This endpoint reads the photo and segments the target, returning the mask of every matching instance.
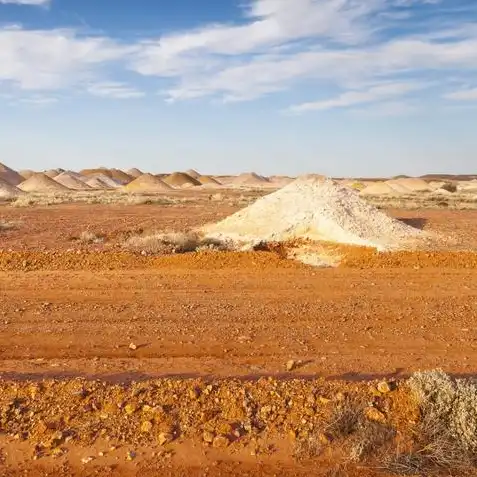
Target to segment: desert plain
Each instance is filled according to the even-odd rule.
[[[2,165],[0,203],[0,456],[5,475],[139,475],[362,476],[419,475],[473,475],[476,443],[453,421],[429,432],[428,415],[436,417],[437,387],[442,385],[467,423],[477,422],[472,406],[458,396],[460,385],[477,399],[473,379],[477,362],[477,183],[472,176],[379,179],[337,179],[329,184],[363,205],[432,240],[427,245],[381,248],[322,237],[319,254],[333,260],[319,267],[296,254],[297,246],[310,251],[309,233],[289,240],[259,240],[247,248],[202,241],[197,231],[246,209],[285,188],[295,187],[294,177],[267,178],[250,172],[237,177],[203,176],[193,170],[172,174],[144,174],[139,170],[17,171]],[[352,231],[360,240],[367,231],[361,228]],[[277,201],[276,216],[286,202]]]

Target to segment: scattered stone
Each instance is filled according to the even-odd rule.
[[[200,397],[200,393],[199,389],[195,388],[194,388],[189,391],[189,395],[190,399],[194,400],[199,398]]]
[[[211,443],[214,441],[215,435],[215,434],[209,431],[204,431],[203,436],[203,441],[207,443]]]
[[[126,456],[126,460],[129,461],[133,461],[135,459],[137,455],[135,451],[128,451]]]
[[[218,435],[220,436],[216,436],[213,440],[212,446],[215,448],[223,448],[228,447],[228,446],[230,443],[229,439],[226,436],[222,435]]]
[[[126,414],[131,415],[136,411],[136,406],[133,404],[127,404],[124,409],[126,413]]]
[[[153,425],[151,421],[144,421],[141,426],[141,432],[146,433],[147,433],[151,432]]]
[[[289,372],[296,368],[296,362],[293,360],[289,360],[286,364],[286,370]]]
[[[167,444],[173,441],[174,437],[173,434],[169,433],[160,433],[158,437],[158,442],[160,446],[166,445]]]
[[[386,416],[380,411],[377,408],[373,407],[368,407],[365,412],[365,416],[370,420],[377,422],[384,423],[386,422]]]
[[[336,401],[337,401],[341,402],[345,400],[346,397],[344,393],[340,392],[338,392],[335,396]]]
[[[380,393],[385,394],[386,394],[392,391],[393,389],[392,385],[390,382],[384,381],[382,381],[377,384],[377,389]]]
[[[88,457],[83,457],[81,460],[81,461],[83,464],[87,464],[94,460],[94,457],[90,456],[86,456]]]
[[[137,345],[133,343],[130,343],[129,345],[129,349],[131,350],[135,350],[137,349]]]
[[[319,433],[318,438],[319,442],[324,445],[330,445],[332,441],[332,438],[328,435],[324,433]]]

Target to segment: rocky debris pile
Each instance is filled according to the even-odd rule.
[[[325,446],[342,437],[337,430],[332,430],[330,425],[337,410],[344,406],[357,406],[351,410],[364,422],[379,422],[392,426],[397,404],[402,397],[394,387],[372,386],[366,383],[356,384],[315,380],[261,378],[257,381],[245,381],[230,379],[210,382],[199,379],[164,379],[119,385],[81,379],[28,382],[3,381],[0,390],[0,423],[3,433],[14,439],[31,443],[34,459],[65,454],[69,445],[90,446],[100,439],[114,449],[119,445],[127,445],[133,454],[138,446],[165,448],[186,439],[199,440],[205,447],[238,449],[247,447],[252,455],[269,453],[271,438],[284,438],[298,444],[318,437]]]
[[[19,173],[7,166],[1,163],[0,164],[0,179],[5,182],[13,186],[18,186],[22,181],[23,183],[24,179]]]
[[[127,174],[133,178],[137,178],[143,175],[144,173],[140,170],[137,168],[132,168],[128,170],[127,169],[126,174]]]
[[[263,176],[257,174],[253,172],[243,173],[236,177],[231,180],[232,184],[239,186],[262,186],[269,183],[269,179]]]
[[[119,183],[110,177],[104,174],[95,174],[97,175],[92,175],[86,178],[85,183],[94,189],[116,189],[122,186]]]
[[[424,180],[417,178],[398,178],[400,179],[395,179],[384,181],[375,182],[368,185],[361,190],[361,195],[392,195],[396,196],[405,195],[409,195],[419,193],[431,192],[432,186]]]
[[[180,188],[185,188],[195,186],[200,186],[201,184],[197,179],[193,177],[186,173],[180,172],[175,172],[170,175],[164,178],[163,181],[169,185],[173,187]]]
[[[27,192],[65,192],[69,190],[68,188],[51,178],[45,174],[41,173],[37,173],[32,176],[18,186],[22,191]]]
[[[220,186],[221,184],[219,181],[212,176],[208,175],[203,175],[198,177],[197,176],[197,180],[203,185]]]
[[[43,174],[52,179],[53,179],[60,174],[66,171],[63,170],[65,169],[57,168],[55,169],[50,169],[42,172]]]
[[[153,175],[149,174],[143,174],[122,188],[125,192],[151,193],[168,191],[172,190],[172,187],[159,178]]]
[[[90,190],[91,188],[85,181],[81,179],[75,173],[68,171],[66,171],[54,177],[55,181],[69,189],[76,190]]]
[[[304,176],[278,191],[259,199],[255,203],[218,223],[206,226],[201,230],[209,237],[231,241],[248,246],[254,246],[261,243],[277,242],[304,241],[331,242],[352,245],[373,247],[381,250],[406,247],[415,243],[423,233],[419,230],[390,217],[365,201],[354,191],[322,176]]]
[[[87,177],[96,176],[106,176],[110,179],[113,180],[116,186],[121,185],[125,185],[132,181],[133,177],[123,171],[119,169],[109,169],[101,167],[102,168],[90,169],[84,169],[79,172],[83,176],[89,176]]]
[[[12,185],[4,180],[0,178],[0,199],[9,199],[17,197],[23,194],[23,191]]]

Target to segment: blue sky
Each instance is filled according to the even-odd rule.
[[[206,173],[234,173],[252,170],[265,174],[297,174],[311,172],[348,176],[419,174],[430,172],[477,172],[477,136],[475,132],[477,105],[477,2],[473,0],[55,0],[0,0],[0,160],[17,169],[80,168],[104,165],[125,168],[135,166],[155,172],[194,168]]]

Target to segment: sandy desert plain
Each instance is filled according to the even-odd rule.
[[[3,476],[54,476],[317,476],[340,477],[408,475],[477,475],[477,386],[473,383],[477,362],[477,176],[436,176],[382,179],[267,178],[249,172],[236,177],[202,176],[193,170],[171,174],[143,174],[140,170],[16,171],[2,164],[0,172],[0,459]]]

